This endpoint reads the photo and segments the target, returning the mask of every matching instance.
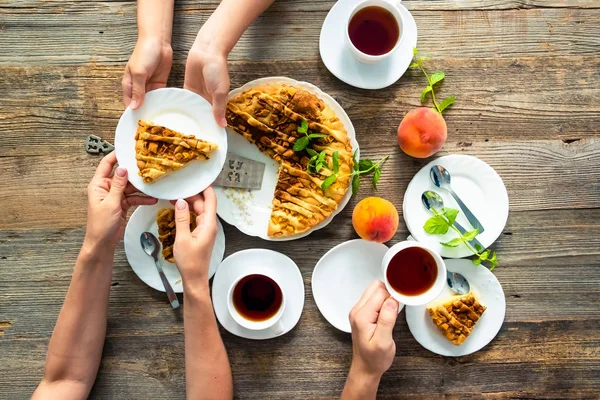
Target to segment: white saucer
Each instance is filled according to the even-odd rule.
[[[388,247],[384,244],[366,241],[361,239],[357,239],[341,243],[327,252],[318,262],[313,271],[311,286],[316,305],[321,313],[328,322],[341,331],[351,333],[351,328],[348,316],[351,309],[359,300],[366,289],[373,280],[383,280],[381,264]]]
[[[210,103],[197,94],[187,90],[175,88],[162,88],[147,93],[143,105],[135,111],[128,107],[122,115],[116,128],[115,141],[115,150],[119,165],[126,168],[129,172],[128,177],[130,182],[140,191],[152,197],[171,200],[190,197],[203,191],[214,181],[221,171],[225,161],[227,150],[227,141],[224,128],[219,127],[214,120]],[[150,184],[144,183],[140,176],[135,157],[135,135],[140,119],[161,125],[185,134],[192,134],[199,138],[216,143],[220,147],[212,153],[209,160],[196,160],[180,170],[173,172],[154,183]]]
[[[212,300],[216,316],[222,326],[230,333],[248,339],[260,340],[269,339],[283,335],[293,329],[300,319],[304,304],[304,284],[301,273],[293,260],[282,254],[268,249],[248,249],[232,254],[224,260],[219,267],[213,281],[212,292]],[[233,320],[228,310],[227,301],[228,291],[230,287],[237,279],[246,274],[247,265],[258,264],[265,268],[273,268],[273,273],[277,277],[285,296],[286,308],[280,320],[283,326],[283,331],[278,335],[269,329],[261,330],[251,330],[243,327]]]
[[[165,293],[165,290],[154,262],[152,258],[143,251],[140,242],[140,237],[142,233],[147,231],[153,233],[158,239],[158,227],[156,221],[156,213],[162,208],[173,208],[170,202],[165,200],[160,200],[157,204],[150,206],[139,206],[133,213],[130,218],[126,227],[124,238],[124,246],[127,259],[132,269],[143,282],[154,289]],[[225,238],[223,227],[217,218],[218,230],[213,250],[209,270],[209,279],[213,277],[224,255],[225,247]],[[159,261],[164,271],[165,275],[176,293],[183,293],[183,286],[181,276],[175,264],[166,261],[159,252]]]
[[[504,321],[506,305],[504,293],[500,284],[495,275],[486,268],[481,266],[475,266],[468,260],[444,260],[448,271],[461,273],[469,282],[473,291],[479,299],[481,304],[487,307],[481,318],[477,323],[471,334],[460,346],[456,346],[443,336],[434,324],[425,306],[406,307],[406,317],[409,329],[417,341],[424,347],[434,353],[445,356],[455,357],[467,355],[482,349],[498,334]],[[436,300],[450,297],[453,293],[447,285]]]
[[[265,163],[266,165],[261,189],[253,191],[230,188],[214,187],[218,199],[217,206],[218,215],[226,222],[237,227],[240,231],[250,236],[254,236],[271,241],[283,241],[299,239],[329,224],[333,219],[348,203],[352,195],[350,188],[335,211],[321,223],[307,231],[296,235],[279,238],[272,238],[267,235],[269,222],[272,209],[272,202],[277,182],[279,171],[279,164],[261,152],[256,146],[227,127],[227,136],[229,151],[240,156]],[[270,77],[255,80],[247,83],[241,87],[230,92],[229,98],[236,96],[247,90],[258,86],[270,84],[288,84],[309,91],[324,101],[335,113],[344,125],[349,137],[354,151],[358,151],[358,144],[355,138],[354,128],[348,116],[341,106],[331,97],[312,84],[298,81],[284,77]],[[359,151],[356,157],[360,157]]]
[[[501,178],[491,166],[476,157],[465,155],[448,155],[434,160],[421,169],[413,178],[409,184],[405,193],[403,204],[403,213],[406,224],[412,236],[418,241],[428,245],[442,256],[448,258],[460,258],[473,255],[464,245],[453,248],[445,247],[440,244],[454,238],[458,235],[450,229],[446,235],[430,235],[423,230],[424,223],[433,215],[424,207],[420,197],[424,191],[433,190],[443,198],[445,207],[460,209],[458,205],[447,191],[436,187],[430,179],[430,170],[433,165],[441,165],[447,169],[451,175],[451,181],[453,189],[484,226],[485,231],[476,237],[485,248],[490,247],[502,232],[506,224],[509,210],[509,200],[505,186]],[[473,229],[461,210],[456,221],[468,231]]]
[[[413,49],[417,43],[417,27],[414,19],[410,12],[402,5],[398,5],[398,9],[405,19],[407,24],[403,27],[404,42],[390,57],[376,64],[368,64],[358,61],[349,50],[345,35],[350,14],[355,6],[363,0],[339,0],[332,7],[323,24],[320,35],[319,47],[322,60],[329,71],[340,80],[354,87],[365,89],[379,89],[387,87],[396,82],[407,70],[413,58]]]

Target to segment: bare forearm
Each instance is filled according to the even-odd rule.
[[[233,390],[231,371],[227,354],[220,335],[210,299],[208,284],[190,288],[184,287],[184,320],[185,342],[186,383],[187,399],[231,399]]]
[[[174,6],[174,0],[138,0],[137,5],[137,13],[138,33],[139,37],[153,37],[158,38],[165,44],[171,44]]]
[[[380,376],[372,376],[361,371],[356,365],[352,365],[340,400],[365,400],[376,399],[377,392],[380,379]]]
[[[77,260],[68,292],[58,318],[50,341],[43,380],[38,392],[61,386],[58,392],[62,392],[64,387],[60,382],[66,382],[77,389],[68,391],[70,395],[85,392],[84,399],[92,386],[100,363],[105,335],[114,251],[85,241]],[[52,389],[52,394],[58,393]],[[67,398],[80,398],[76,396]]]
[[[230,52],[244,32],[252,22],[272,4],[274,0],[223,0],[218,7],[202,27],[199,32],[197,38],[198,44],[205,47],[211,47],[215,49],[219,52],[226,55]]]

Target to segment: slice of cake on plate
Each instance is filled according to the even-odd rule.
[[[145,183],[153,183],[167,174],[185,167],[190,161],[209,159],[209,154],[219,148],[217,144],[198,139],[193,135],[185,135],[165,127],[148,122],[139,120],[135,138],[136,142],[135,146],[137,165],[139,169],[139,174]]]
[[[444,336],[454,344],[458,346],[463,343],[473,330],[477,322],[487,308],[479,303],[473,292],[470,292],[465,295],[452,297],[431,303],[426,307],[434,323]]]

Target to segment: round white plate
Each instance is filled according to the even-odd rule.
[[[133,110],[129,107],[125,110],[118,123],[115,136],[115,149],[119,166],[127,168],[129,181],[140,191],[150,196],[162,199],[171,200],[190,197],[203,191],[214,181],[221,171],[225,161],[227,150],[227,141],[224,128],[219,127],[214,120],[210,103],[197,94],[187,90],[175,88],[162,88],[147,93],[143,104],[138,110]],[[212,153],[209,160],[194,160],[186,167],[174,172],[170,173],[154,183],[150,184],[144,183],[140,176],[135,157],[135,135],[138,125],[138,120],[143,120],[167,127],[184,134],[192,134],[201,139],[215,143],[220,147]]]
[[[339,330],[350,333],[351,329],[349,318],[349,312],[359,300],[370,283],[374,280],[383,280],[381,264],[388,247],[384,244],[366,241],[361,239],[355,239],[340,244],[328,251],[318,262],[313,271],[311,287],[314,299],[319,310],[326,320]],[[404,305],[400,305],[400,311]]]
[[[400,13],[405,17],[406,23],[403,29],[404,40],[400,47],[388,58],[378,63],[369,64],[358,61],[349,50],[345,35],[350,14],[355,6],[363,0],[339,0],[333,5],[324,22],[321,30],[319,45],[321,58],[329,71],[340,80],[354,87],[365,89],[379,89],[387,87],[396,82],[407,70],[413,58],[413,49],[417,43],[417,27],[414,19],[410,12],[402,5],[398,5]]]
[[[139,206],[133,213],[130,218],[126,227],[124,238],[124,246],[127,259],[132,269],[143,282],[154,289],[165,293],[165,290],[154,262],[151,256],[147,255],[143,250],[140,243],[140,237],[143,232],[150,232],[158,238],[158,227],[156,221],[157,212],[162,208],[173,208],[170,202],[165,200],[160,200],[157,204],[150,206]],[[217,218],[218,231],[213,249],[209,271],[209,279],[213,277],[219,265],[223,258],[225,249],[225,237],[222,224]],[[183,293],[183,286],[181,276],[175,264],[165,260],[159,251],[159,261],[168,280],[176,293]]]
[[[423,230],[424,223],[433,215],[422,205],[421,196],[424,191],[431,190],[436,192],[443,198],[445,207],[455,208],[460,211],[456,221],[467,230],[472,230],[471,226],[458,205],[447,191],[436,187],[430,179],[430,170],[433,165],[441,165],[447,169],[451,175],[451,181],[453,189],[479,220],[486,230],[476,237],[485,248],[489,247],[499,237],[507,222],[509,207],[509,201],[507,192],[502,180],[493,168],[483,161],[475,157],[466,155],[449,155],[434,160],[421,169],[413,178],[409,184],[405,193],[403,204],[403,213],[406,224],[412,236],[418,241],[428,245],[442,256],[448,258],[460,258],[473,255],[464,245],[454,248],[445,247],[439,244],[453,239],[457,234],[450,229],[446,235],[430,235]]]
[[[480,266],[475,266],[468,260],[444,260],[448,271],[461,273],[469,282],[472,290],[477,296],[481,304],[488,307],[475,326],[470,336],[459,346],[455,345],[442,335],[433,322],[425,306],[406,307],[406,315],[408,326],[412,334],[421,345],[432,352],[440,355],[454,357],[468,355],[481,349],[489,343],[498,333],[504,321],[506,305],[503,289],[494,274],[484,267]],[[454,294],[447,285],[436,300],[448,298]]]
[[[266,165],[261,189],[252,191],[232,188],[215,187],[216,194],[218,199],[217,208],[218,215],[226,222],[237,227],[241,231],[250,236],[256,236],[266,240],[277,241],[284,241],[302,238],[314,231],[325,227],[346,206],[352,195],[350,188],[336,209],[330,217],[308,231],[292,236],[281,238],[271,238],[267,236],[273,197],[275,190],[278,176],[279,164],[264,154],[253,144],[227,127],[227,136],[229,151],[246,158],[265,163]],[[285,84],[307,90],[323,100],[335,113],[344,125],[349,137],[354,151],[358,151],[354,128],[348,116],[340,105],[331,97],[310,83],[297,81],[286,77],[271,77],[258,79],[250,82],[241,87],[230,92],[229,98],[234,97],[254,87],[271,84]]]
[[[248,249],[232,254],[224,260],[219,267],[213,281],[212,292],[212,297],[215,313],[221,325],[230,333],[248,339],[260,340],[269,339],[286,334],[297,324],[301,316],[304,304],[304,284],[301,273],[293,260],[282,254],[268,249]],[[247,274],[247,267],[253,265],[259,265],[263,268],[271,268],[274,276],[281,283],[281,288],[284,293],[286,304],[284,312],[280,320],[283,326],[283,331],[277,335],[271,329],[259,330],[251,330],[241,326],[230,315],[227,304],[227,297],[230,286],[241,277]]]

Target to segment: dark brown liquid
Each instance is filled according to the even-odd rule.
[[[351,19],[348,26],[348,32],[350,40],[357,49],[366,54],[374,56],[386,54],[392,50],[398,41],[400,34],[400,30],[396,19],[393,14],[384,8],[376,6],[369,6],[358,11]]]
[[[282,291],[276,282],[270,278],[266,276],[258,274],[252,274],[241,279],[236,285],[233,291],[233,304],[238,313],[245,318],[252,321],[258,322],[267,320],[275,315],[281,306],[282,302]]]
[[[437,277],[437,268],[435,260],[431,254],[426,250],[416,247],[410,247],[400,251],[391,260],[387,270],[387,279],[392,288],[402,295],[411,296],[415,296],[423,294],[431,288],[435,282]]]

